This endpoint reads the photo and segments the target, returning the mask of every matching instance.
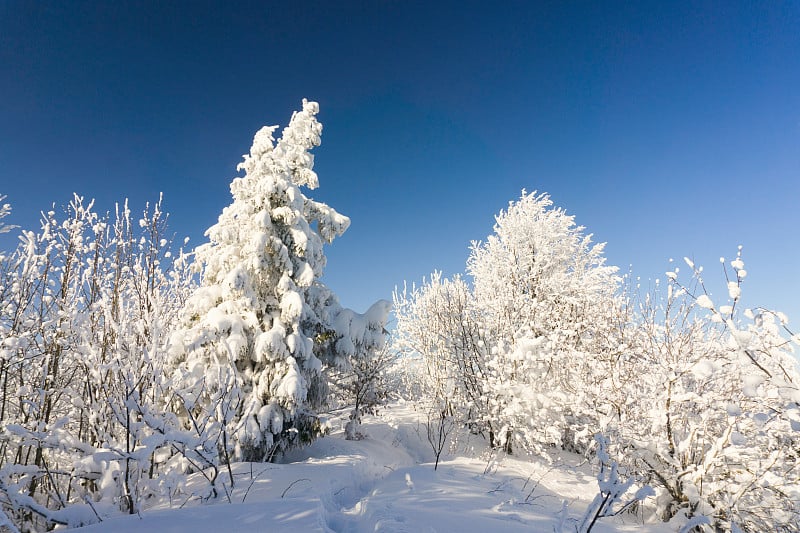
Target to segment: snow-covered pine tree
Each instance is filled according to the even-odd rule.
[[[321,124],[317,121],[318,103],[303,100],[303,111],[295,112],[279,140],[272,138],[277,126],[263,128],[256,133],[250,152],[238,168],[246,173],[231,183],[233,203],[224,209],[217,223],[205,232],[210,241],[196,249],[197,266],[202,270],[201,286],[186,302],[183,326],[174,334],[172,353],[187,394],[182,396],[187,410],[214,411],[221,428],[219,447],[234,451],[234,457],[249,460],[267,460],[293,443],[311,440],[320,430],[315,410],[327,396],[327,385],[321,372],[324,364],[337,364],[336,340],[350,333],[335,331],[334,324],[341,308],[335,295],[320,281],[326,261],[322,247],[347,230],[350,220],[327,205],[305,197],[300,187],[314,189],[319,185],[310,150],[320,144]]]

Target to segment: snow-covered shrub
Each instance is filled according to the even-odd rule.
[[[454,416],[453,409],[453,402],[445,396],[436,396],[432,400],[426,407],[425,428],[425,435],[435,457],[434,470],[438,470],[438,465],[442,454],[449,444],[457,422]]]
[[[153,479],[162,467],[159,460],[173,456],[168,443],[149,427],[170,418],[163,411],[163,362],[167,338],[190,280],[185,276],[180,255],[174,265],[165,234],[165,219],[159,202],[137,223],[132,221],[127,205],[113,217],[99,215],[79,197],[75,197],[62,220],[53,210],[43,214],[41,232],[23,231],[19,247],[3,260],[3,288],[0,293],[0,366],[2,435],[0,441],[0,477],[5,497],[0,504],[21,530],[38,530],[57,524],[77,525],[94,521],[114,508],[135,513],[142,499],[158,490]]]
[[[394,310],[396,321],[394,347],[400,354],[395,371],[400,377],[405,389],[418,404],[417,408],[424,413],[428,432],[433,428],[438,435],[444,428],[456,438],[460,433],[451,431],[455,425],[464,426],[472,433],[483,435],[495,447],[502,445],[501,433],[503,429],[496,418],[490,415],[491,397],[486,394],[488,376],[486,370],[487,348],[482,325],[476,320],[473,296],[467,283],[458,274],[451,279],[443,278],[440,272],[435,272],[420,285],[394,292]],[[442,442],[438,437],[430,441],[438,457],[442,449],[436,450]]]
[[[202,272],[201,286],[188,298],[183,312],[182,325],[172,336],[172,360],[186,393],[182,400],[185,420],[211,412],[220,426],[221,446],[236,458],[267,461],[289,445],[309,441],[321,431],[316,412],[325,402],[328,392],[323,366],[346,365],[349,354],[341,346],[365,341],[351,321],[341,320],[342,310],[335,295],[320,281],[326,261],[322,247],[347,230],[350,220],[330,207],[307,197],[300,188],[314,189],[319,185],[311,149],[319,145],[322,126],[317,120],[318,103],[303,100],[303,109],[295,114],[277,142],[272,135],[278,126],[264,127],[256,133],[250,151],[238,168],[246,173],[231,182],[232,204],[224,209],[217,223],[206,231],[209,241],[195,250],[195,259]],[[375,319],[369,327],[382,332]]]
[[[328,369],[329,381],[332,386],[332,396],[338,397],[338,404],[352,408],[345,429],[346,439],[357,440],[365,436],[359,431],[363,414],[376,414],[377,408],[386,401],[389,393],[388,371],[395,359],[395,352],[391,351],[386,341],[386,324],[391,305],[388,301],[379,300],[364,315],[346,309],[341,311],[337,317],[335,326],[338,331],[350,331],[349,335],[339,337],[336,342],[336,348],[341,357],[346,357],[346,361]]]
[[[648,479],[658,492],[658,511],[666,520],[680,513],[689,517],[705,517],[711,528],[750,531],[795,531],[800,517],[800,473],[797,468],[800,443],[800,379],[793,353],[799,339],[786,329],[787,321],[782,314],[764,310],[740,310],[741,284],[746,274],[740,255],[732,263],[733,279],[727,278],[728,300],[716,303],[704,289],[701,270],[686,259],[694,274],[691,283],[680,283],[677,270],[668,273],[667,293],[648,294],[639,301],[638,315],[628,331],[628,351],[620,363],[636,376],[618,398],[618,416],[609,423],[632,469]]]

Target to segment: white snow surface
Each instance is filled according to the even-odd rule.
[[[578,455],[553,451],[549,461],[532,457],[514,457],[488,453],[479,439],[459,443],[460,450],[444,457],[434,472],[432,452],[425,438],[424,416],[409,403],[387,406],[379,416],[366,416],[362,428],[368,437],[359,441],[345,441],[341,428],[284,458],[283,464],[257,463],[234,463],[235,489],[213,501],[201,502],[197,497],[150,502],[139,515],[114,517],[80,530],[88,532],[253,532],[450,532],[558,532],[561,508],[566,501],[568,514],[562,531],[573,531],[597,492],[597,470]],[[599,533],[633,531],[667,532],[676,530],[675,524],[644,524],[641,516],[631,515],[602,519],[593,530]],[[345,418],[331,420],[332,425],[344,426]],[[220,479],[228,480],[228,473],[221,469]],[[192,492],[191,477],[186,492]]]

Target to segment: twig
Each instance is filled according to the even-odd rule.
[[[273,469],[268,467],[264,469],[260,472],[253,478],[252,471],[252,464],[251,462],[250,471],[251,481],[246,490],[241,503],[244,503],[248,495],[250,490],[260,475],[267,471]]]
[[[103,522],[103,520],[98,513],[91,500],[88,494],[84,495],[84,500],[89,506],[92,510],[97,518],[99,522]]]
[[[281,498],[284,498],[285,494],[297,483],[302,481],[306,481],[310,482],[311,480],[307,478],[303,478],[296,480],[289,485],[283,492],[281,495]]]

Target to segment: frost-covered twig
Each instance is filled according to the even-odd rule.
[[[98,513],[91,499],[88,494],[85,494],[83,499],[85,503],[89,506],[95,515],[99,522],[102,522],[103,520]]]
[[[635,503],[655,494],[652,488],[646,485],[639,489],[631,499],[615,511],[614,507],[621,501],[622,496],[631,488],[635,480],[632,476],[624,480],[620,476],[617,462],[611,459],[608,453],[609,443],[607,437],[599,434],[594,437],[598,446],[597,453],[600,469],[597,477],[598,481],[599,492],[587,509],[577,533],[589,533],[599,518],[614,516],[622,512]]]
[[[554,529],[554,533],[564,533],[564,529],[567,521],[569,517],[568,512],[569,505],[567,500],[563,500],[561,509],[557,515],[558,521],[557,525]]]
[[[0,220],[10,214],[11,210],[11,204],[0,204]],[[13,229],[15,229],[19,226],[10,225],[0,222],[0,234],[7,233]],[[7,197],[4,195],[0,195],[0,203]]]

